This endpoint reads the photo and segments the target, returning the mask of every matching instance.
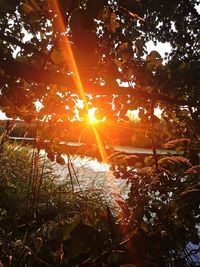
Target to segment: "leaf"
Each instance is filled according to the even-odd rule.
[[[145,233],[148,233],[148,225],[143,222],[141,222],[140,227]]]
[[[21,12],[25,13],[23,14],[25,15],[29,15],[31,13],[35,12],[35,10],[33,6],[31,4],[27,3],[22,3],[22,5],[20,7]]]
[[[142,166],[142,162],[136,162],[135,164],[135,168],[141,168]]]
[[[30,2],[32,6],[36,11],[40,11],[41,10],[39,5],[38,4],[35,0],[30,0]]]
[[[148,68],[152,69],[156,69],[158,67],[162,65],[162,58],[161,56],[157,51],[153,50],[153,52],[152,50],[148,56],[147,54],[146,61]]]
[[[191,141],[191,139],[187,138],[178,138],[180,139],[175,139],[170,141],[166,143],[165,143],[164,147],[167,148],[176,148],[177,145],[184,144],[189,144]]]
[[[63,157],[59,155],[57,155],[56,160],[57,163],[61,165],[64,165],[65,163],[65,161]],[[55,141],[55,138],[54,139]],[[59,138],[59,140],[60,140],[60,139]]]
[[[5,219],[5,218],[7,214],[6,210],[1,208],[0,209],[0,221],[4,219]]]
[[[48,233],[48,239],[50,240],[65,241],[70,239],[71,238],[71,234],[72,232],[80,222],[81,220],[81,218],[79,214],[77,214],[72,218],[71,217],[70,221],[66,221],[61,223],[60,222],[55,225],[52,227],[51,228]]]
[[[144,45],[144,41],[140,39],[138,39],[137,41],[136,39],[135,46],[136,48],[138,53],[141,54],[142,53],[144,49],[143,50]]]
[[[130,16],[134,18],[138,19],[142,21],[144,21],[144,19],[142,18],[144,14],[143,9],[143,7],[141,1],[135,0],[137,1],[130,1],[120,0],[119,3],[119,8],[124,12]]]
[[[40,12],[40,8],[38,4],[33,0],[31,0],[31,3],[26,2],[21,5],[20,8],[21,12],[25,15],[25,20],[30,24],[32,24],[36,22],[41,16]]]
[[[123,63],[127,62],[131,55],[131,52],[129,48],[128,43],[122,43],[119,47],[119,52],[121,56],[121,58],[123,62]]]
[[[115,31],[116,33],[116,28],[117,30],[120,26],[120,24],[117,20],[117,17],[115,13],[111,11],[112,10],[108,7],[106,7],[103,12],[102,17],[105,23],[107,30],[114,33]]]
[[[144,163],[147,164],[147,165],[152,163],[153,157],[151,156],[146,156],[144,160]]]
[[[75,258],[76,258],[80,255],[86,253],[90,251],[90,248],[88,247],[87,246],[83,241],[79,239],[79,236],[75,237],[73,237],[72,240],[70,250],[70,257]]]
[[[110,28],[111,32],[115,32],[117,28],[118,29],[120,27],[120,23],[116,20],[117,17],[115,13],[113,13],[115,12],[111,13],[110,20]]]
[[[110,16],[110,12],[111,12],[109,7],[106,7],[103,11],[103,12],[102,16],[103,20],[108,20]]]
[[[200,165],[195,165],[197,166],[194,166],[188,169],[183,173],[187,174],[197,174],[200,170]]]
[[[80,222],[81,220],[81,216],[78,214],[77,214],[71,219],[71,223],[70,224],[68,223],[64,224],[63,227],[63,240],[67,240],[72,236],[70,236],[72,232]]]
[[[26,21],[30,24],[32,24],[36,22],[40,17],[40,13],[38,12],[33,12],[29,14],[26,16]]]
[[[64,63],[64,59],[63,54],[61,49],[53,49],[53,52],[52,52],[50,57],[52,62],[56,65],[60,65]]]
[[[56,160],[55,159],[55,153],[52,152],[48,152],[47,155],[48,159],[50,159],[52,161]]]
[[[62,241],[63,239],[62,225],[58,224],[54,225],[56,226],[51,227],[49,231],[48,232],[48,238],[49,240],[53,240]]]
[[[177,164],[181,164],[179,163],[187,165],[192,166],[192,165],[187,158],[180,156],[168,156],[160,159],[159,158],[158,164],[162,166],[166,166],[166,165],[170,166],[168,165],[175,166]]]
[[[111,154],[109,158],[109,161],[113,164],[126,166],[130,166],[135,164],[136,160],[138,160],[138,156],[134,155],[129,155],[125,154],[122,152],[116,152],[112,154]]]

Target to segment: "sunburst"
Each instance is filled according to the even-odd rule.
[[[88,122],[91,124],[96,124],[97,122],[97,118],[96,120],[95,113],[96,109],[94,108],[92,108],[88,110]]]

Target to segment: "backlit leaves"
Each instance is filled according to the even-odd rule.
[[[128,43],[122,43],[119,47],[119,52],[122,62],[123,63],[127,62],[130,58],[132,54],[132,51],[129,46]]]
[[[175,148],[180,145],[187,145],[191,143],[191,139],[187,138],[181,138],[179,139],[171,140],[167,142],[164,146],[166,148]]]
[[[192,165],[187,158],[180,156],[173,156],[169,157],[164,157],[162,158],[158,161],[159,165],[164,167],[165,166],[173,166],[173,167],[178,164],[182,164],[188,166],[192,166]]]
[[[25,18],[26,21],[30,24],[32,24],[38,20],[41,16],[40,11],[41,11],[40,7],[35,0],[29,0],[31,1],[26,1],[20,5],[20,9],[23,14],[24,14]]]
[[[107,30],[112,33],[115,33],[118,28],[120,27],[120,23],[117,20],[117,15],[113,12],[112,11],[109,7],[106,7],[103,12],[102,17],[105,23]]]
[[[65,58],[63,54],[63,51],[60,49],[53,49],[53,50],[50,57],[51,57],[51,59],[52,63],[56,65],[60,65],[64,63],[65,62]]]
[[[149,69],[154,70],[162,65],[162,59],[160,54],[156,51],[151,51],[149,55],[147,55],[146,60],[147,65]]]

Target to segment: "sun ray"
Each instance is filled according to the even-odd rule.
[[[85,95],[84,89],[82,83],[77,66],[73,53],[68,37],[65,35],[63,35],[63,46],[60,47],[61,50],[64,58],[66,62],[71,69],[74,74],[73,78],[79,94],[80,96],[83,100],[85,109],[86,109],[87,113],[89,112],[88,104]],[[57,30],[61,33],[59,34],[64,34],[66,31],[65,25],[62,16],[59,5],[57,0],[49,0],[49,3],[53,11],[54,10],[55,10],[57,17]],[[99,151],[103,162],[108,164],[108,157],[105,150],[103,143],[100,137],[97,129],[95,124],[94,123],[90,124],[92,125],[96,140]],[[106,176],[108,180],[108,182],[114,189],[114,179],[110,172],[106,171]],[[116,192],[114,193],[120,194],[120,192]],[[115,198],[113,195],[113,200],[115,200]],[[111,192],[111,194],[113,193],[115,192]]]
[[[101,158],[104,163],[108,163],[108,158],[106,152],[104,148],[104,146],[98,133],[96,126],[94,124],[92,125],[96,140],[99,151]]]
[[[75,59],[73,53],[68,37],[65,35],[63,35],[64,41],[63,45],[64,46],[60,47],[63,54],[63,56],[65,60],[70,66],[75,75],[72,77],[74,77],[74,81],[81,97],[83,99],[85,108],[86,108],[87,112],[89,112],[88,104],[85,95],[84,90],[79,73]],[[66,32],[65,24],[63,20],[59,5],[57,0],[49,0],[49,4],[51,5],[52,10],[55,10],[57,17],[57,27],[58,31],[62,34]],[[92,124],[97,144],[102,160],[104,163],[108,163],[108,158],[101,139],[98,133],[96,126]]]
[[[65,35],[63,35],[63,46],[60,47],[61,50],[64,58],[67,63],[71,68],[73,73],[74,73],[73,80],[74,78],[74,82],[78,90],[79,94],[83,100],[84,101],[84,105],[88,111],[88,106],[81,80],[77,66],[74,56],[68,37]],[[64,34],[66,31],[65,24],[63,20],[59,5],[57,0],[49,0],[49,3],[53,11],[54,10],[55,10],[57,17],[57,24],[56,24],[58,31],[62,34]]]

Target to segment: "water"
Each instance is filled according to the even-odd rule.
[[[113,146],[114,150],[121,152],[131,153],[144,154],[153,154],[152,149],[144,148],[139,148],[128,146]],[[9,137],[10,140],[17,141],[23,141],[33,142],[34,140],[34,138],[24,137]],[[167,153],[173,154],[177,152],[173,150],[160,149],[157,149],[157,154],[162,155],[169,154]],[[83,143],[73,142],[69,142],[61,141],[60,144],[61,145],[77,146],[80,146],[85,144]],[[47,140],[43,141],[46,142],[50,142]]]
[[[94,159],[86,157],[76,156],[70,156],[70,160],[73,165],[73,170],[71,170],[73,180],[74,184],[74,191],[80,191],[91,192],[99,194],[105,199],[113,200],[113,195],[117,195],[127,198],[129,187],[126,179],[116,179],[109,170],[109,165],[105,163],[101,162],[101,163]],[[67,165],[68,159],[66,155],[63,155],[66,163],[64,166],[57,164],[54,165],[54,169],[56,173],[59,177],[60,182],[66,181],[70,181],[70,177],[68,167]],[[129,146],[114,146],[115,151],[130,153],[145,154],[152,154],[152,150],[144,148],[137,148]],[[11,140],[18,141],[24,141],[33,142],[35,138],[10,137]],[[78,146],[83,145],[82,143],[70,142],[65,142],[63,141],[59,144],[66,144],[70,146]],[[169,153],[175,153],[173,151],[158,149],[157,152],[158,154],[163,155]],[[40,152],[44,155],[45,153],[44,151]],[[48,140],[44,141],[48,143]]]
[[[116,205],[115,199],[117,195],[118,196],[125,199],[127,196],[129,189],[126,179],[117,179],[113,176],[111,171],[109,171],[109,165],[105,163],[99,163],[96,159],[92,159],[87,157],[74,156],[70,156],[70,161],[74,167],[70,167],[70,173],[68,167],[68,155],[61,155],[64,157],[66,164],[64,165],[54,164],[53,167],[55,172],[59,177],[60,183],[67,182],[71,183],[71,179],[73,180],[73,188],[75,192],[80,192],[85,194],[86,196],[92,194],[98,196],[103,200],[107,202],[108,205]],[[42,151],[42,155],[46,152]],[[71,172],[71,177],[70,176]]]

